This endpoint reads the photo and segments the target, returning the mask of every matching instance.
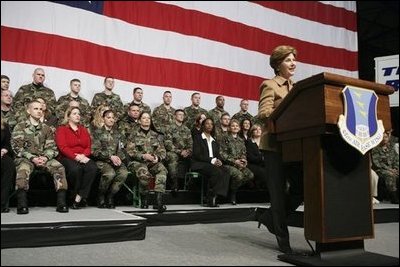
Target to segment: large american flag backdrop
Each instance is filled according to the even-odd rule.
[[[116,77],[115,92],[121,95],[123,102],[132,101],[132,88],[139,86],[144,89],[144,101],[153,108],[162,102],[162,94],[166,89],[173,92],[173,107],[180,108],[191,105],[190,95],[196,91],[202,94],[201,106],[207,109],[214,108],[216,95],[224,95],[226,99],[225,109],[232,115],[239,110],[240,98],[250,99],[250,113],[257,114],[260,82],[275,75],[269,65],[269,57],[273,48],[282,44],[294,46],[298,51],[297,71],[294,80],[300,80],[325,71],[358,78],[358,64],[356,2],[340,1],[325,2],[307,1],[242,1],[222,2],[218,1],[196,2],[177,1],[159,2],[64,1],[54,2],[13,2],[1,1],[1,73],[11,77],[11,88],[14,94],[21,84],[31,83],[34,67],[44,67],[46,74],[46,85],[54,90],[57,97],[69,92],[69,80],[79,78],[82,82],[81,94],[91,102],[93,95],[103,90],[103,80],[106,75]]]

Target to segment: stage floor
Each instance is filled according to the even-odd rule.
[[[100,209],[96,207],[89,207],[78,210],[71,210],[67,213],[59,213],[55,211],[55,207],[31,207],[28,215],[16,215],[16,208],[11,208],[10,213],[1,213],[1,248],[51,246],[113,242],[139,240],[145,239],[147,226],[166,226],[196,224],[227,223],[255,221],[255,208],[268,208],[270,203],[246,203],[236,205],[223,204],[215,208],[204,207],[197,204],[173,205],[168,205],[166,213],[158,214],[154,209],[142,209],[129,206],[120,206],[115,209]],[[399,222],[399,205],[382,203],[374,206],[375,223]],[[294,214],[289,217],[289,226],[302,227],[303,219],[303,206],[300,206]]]

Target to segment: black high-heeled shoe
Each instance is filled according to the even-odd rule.
[[[258,208],[256,208],[255,211],[255,219],[258,223],[258,227],[256,228],[260,228],[261,226],[260,218],[261,216],[264,212],[262,209]]]
[[[293,252],[291,246],[290,247],[289,237],[282,237],[276,236],[277,241],[279,248],[280,251],[286,254],[292,254]]]
[[[265,209],[265,212],[263,209],[257,208],[255,211],[255,218],[257,222],[258,220],[258,228],[260,228],[262,224],[267,227],[268,231],[273,234],[275,235],[275,230],[274,230],[272,213],[270,209]]]

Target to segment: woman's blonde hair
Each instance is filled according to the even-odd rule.
[[[97,107],[93,116],[92,125],[96,128],[101,128],[104,124],[104,120],[103,115],[105,111],[110,110],[110,107],[106,105],[102,104]]]
[[[64,125],[68,124],[68,119],[74,109],[77,109],[81,114],[81,111],[79,107],[68,107],[65,112],[64,115],[64,117],[62,123]]]
[[[259,124],[255,123],[250,129],[249,132],[250,134],[248,135],[252,138],[253,138],[254,132],[257,128],[263,129],[261,128],[263,127]]]
[[[273,69],[275,74],[277,75],[279,72],[279,67],[280,65],[288,55],[293,54],[296,59],[297,55],[297,51],[294,47],[286,45],[282,45],[277,47],[272,51],[272,53],[270,57],[270,65]]]

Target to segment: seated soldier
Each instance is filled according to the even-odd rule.
[[[101,177],[99,185],[98,200],[98,208],[107,208],[111,209],[115,208],[114,199],[115,194],[118,192],[128,176],[128,171],[123,161],[125,160],[125,155],[123,150],[124,138],[123,134],[116,129],[115,124],[116,119],[113,110],[108,110],[103,113],[104,122],[104,126],[95,130],[93,133],[93,142],[92,153],[95,159],[101,174]]]
[[[231,120],[229,124],[229,129],[228,133],[224,136],[221,145],[221,156],[222,160],[226,167],[231,178],[231,187],[230,185],[231,192],[230,199],[232,204],[236,206],[236,195],[238,188],[248,182],[253,180],[254,176],[252,172],[247,166],[248,162],[247,161],[246,148],[243,139],[238,136],[238,133],[240,129],[238,120]]]
[[[139,123],[138,121],[140,113],[140,109],[139,105],[135,103],[131,103],[128,108],[127,115],[127,116],[122,117],[124,118],[120,120],[118,124],[118,128],[119,132],[121,132],[125,138],[127,140],[132,132],[137,131],[139,128]]]
[[[192,148],[193,142],[190,129],[183,124],[184,118],[184,111],[181,109],[177,109],[175,112],[175,121],[167,133],[164,141],[165,147],[167,151],[167,157],[166,161],[169,175],[172,180],[172,192],[178,191],[179,186],[178,181],[184,178],[185,174],[190,166],[190,159],[192,152]]]
[[[155,185],[154,190],[156,193],[156,204],[153,205],[153,209],[157,209],[160,214],[167,209],[163,202],[163,195],[165,191],[167,176],[167,170],[162,162],[166,157],[166,151],[162,142],[158,141],[158,134],[150,129],[151,123],[151,118],[150,114],[146,112],[142,112],[139,118],[140,127],[139,130],[132,133],[127,141],[126,150],[130,157],[131,161],[128,167],[131,172],[135,174],[138,179],[140,184],[139,188],[142,199],[142,208],[148,208],[148,204],[149,182],[152,177],[155,176]]]
[[[379,178],[384,180],[386,188],[389,193],[391,203],[395,204],[399,204],[399,193],[398,189],[399,183],[399,157],[395,149],[394,143],[390,141],[391,137],[391,131],[385,131],[382,142],[377,146],[372,149],[372,169],[378,174]]]
[[[66,202],[66,190],[68,189],[65,170],[62,164],[55,159],[58,153],[54,138],[54,133],[50,127],[40,121],[43,115],[42,104],[35,100],[28,104],[27,111],[29,115],[28,120],[18,123],[15,127],[12,134],[12,147],[16,155],[15,163],[17,175],[16,176],[17,198],[17,214],[25,214],[29,213],[27,197],[26,193],[29,189],[29,179],[32,172],[36,169],[47,171],[53,176],[54,180],[55,189],[57,193],[57,206],[56,211],[61,212],[68,212],[68,208]]]

